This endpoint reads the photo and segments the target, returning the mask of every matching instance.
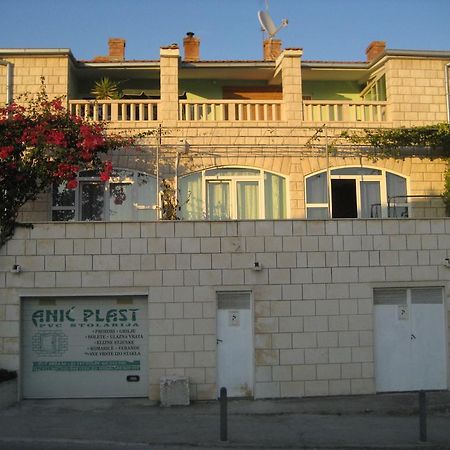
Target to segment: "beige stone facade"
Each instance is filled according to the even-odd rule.
[[[252,298],[254,321],[254,394],[255,398],[375,393],[374,348],[373,289],[377,287],[407,287],[424,286],[443,287],[446,296],[449,288],[450,270],[444,263],[450,252],[450,221],[446,219],[384,220],[198,222],[154,223],[41,223],[31,230],[19,229],[13,239],[1,251],[0,281],[1,365],[17,370],[20,358],[20,311],[23,297],[72,296],[134,294],[146,295],[148,299],[149,359],[149,398],[157,400],[159,395],[159,377],[165,375],[189,376],[191,393],[193,399],[213,399],[216,394],[216,329],[217,291],[250,291]],[[20,275],[9,272],[14,263],[24,267]],[[264,267],[259,273],[251,269],[256,259]]]
[[[99,296],[144,296],[148,301],[148,397],[158,400],[160,377],[168,375],[188,376],[192,399],[214,399],[217,392],[217,344],[218,292],[245,292],[251,294],[253,377],[251,393],[254,398],[375,393],[376,385],[374,289],[433,287],[443,289],[445,339],[448,344],[450,270],[445,259],[450,257],[450,224],[441,200],[447,161],[430,153],[389,160],[349,146],[341,137],[342,131],[430,124],[447,121],[448,107],[445,82],[450,52],[389,51],[380,46],[369,62],[351,63],[303,61],[301,49],[286,49],[276,61],[183,61],[176,46],[162,47],[159,61],[115,61],[107,56],[93,61],[76,61],[69,50],[0,51],[0,60],[13,64],[12,95],[38,92],[43,75],[49,95],[67,95],[69,108],[89,119],[102,115],[111,131],[153,131],[136,147],[110,155],[114,167],[147,173],[177,183],[182,176],[214,168],[249,168],[279,176],[286,184],[286,212],[284,220],[239,220],[52,222],[52,194],[45,193],[34,203],[25,205],[19,220],[35,224],[33,228],[18,227],[14,236],[0,251],[0,367],[21,371],[21,323],[25,299],[31,296],[44,299],[63,297],[78,299]],[[387,173],[402,178],[408,197],[408,218],[370,218],[359,215],[341,219],[313,220],[306,209],[325,203],[308,199],[307,177],[321,173],[330,178],[334,169],[343,169],[339,176],[345,179],[348,169],[375,171],[382,194],[386,199]],[[128,93],[134,98],[100,102],[89,99],[91,83],[103,76],[131,77]],[[358,92],[340,93],[341,83],[363,92],[384,76],[386,99],[352,99]],[[306,81],[335,87],[329,99],[304,97]],[[0,103],[6,98],[6,65],[0,65]],[[224,92],[246,92],[249,98],[220,98]],[[357,184],[376,178],[360,179],[357,171],[349,177]],[[270,97],[274,86],[280,89],[282,99]],[[23,269],[19,274],[11,269],[18,265]],[[382,85],[376,95],[384,96]],[[255,261],[263,268],[255,271]]]

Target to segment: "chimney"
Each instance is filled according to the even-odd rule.
[[[263,51],[264,61],[275,61],[280,55],[282,51],[281,47],[282,43],[282,41],[278,39],[266,39],[263,43]]]
[[[372,41],[366,49],[366,53],[367,61],[370,62],[377,58],[380,55],[385,51],[386,47],[386,42],[384,41]]]
[[[111,38],[108,40],[109,50],[109,59],[113,61],[123,61],[125,58],[125,49],[126,43],[125,39],[119,38]]]
[[[184,61],[188,62],[192,62],[199,61],[200,57],[200,39],[194,36],[194,32],[188,32],[183,40],[184,50]]]

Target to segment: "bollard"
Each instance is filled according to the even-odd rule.
[[[227,441],[227,390],[224,386],[220,390],[220,396],[219,400],[220,404],[220,440],[223,441]]]
[[[420,437],[420,441],[422,442],[426,442],[427,440],[427,422],[426,399],[426,392],[422,390],[420,391],[419,392],[419,417]]]

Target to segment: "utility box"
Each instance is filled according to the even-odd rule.
[[[160,397],[161,405],[166,407],[171,406],[186,406],[190,404],[189,383],[189,378],[180,376],[164,376],[160,378]]]

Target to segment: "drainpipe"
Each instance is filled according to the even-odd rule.
[[[447,120],[449,124],[450,122],[450,98],[449,77],[449,73],[450,63],[447,63],[445,67],[445,77],[446,89],[447,109]]]
[[[6,66],[6,104],[7,104],[11,103],[12,99],[12,72],[13,64],[9,62],[2,60],[0,60],[0,65]]]

